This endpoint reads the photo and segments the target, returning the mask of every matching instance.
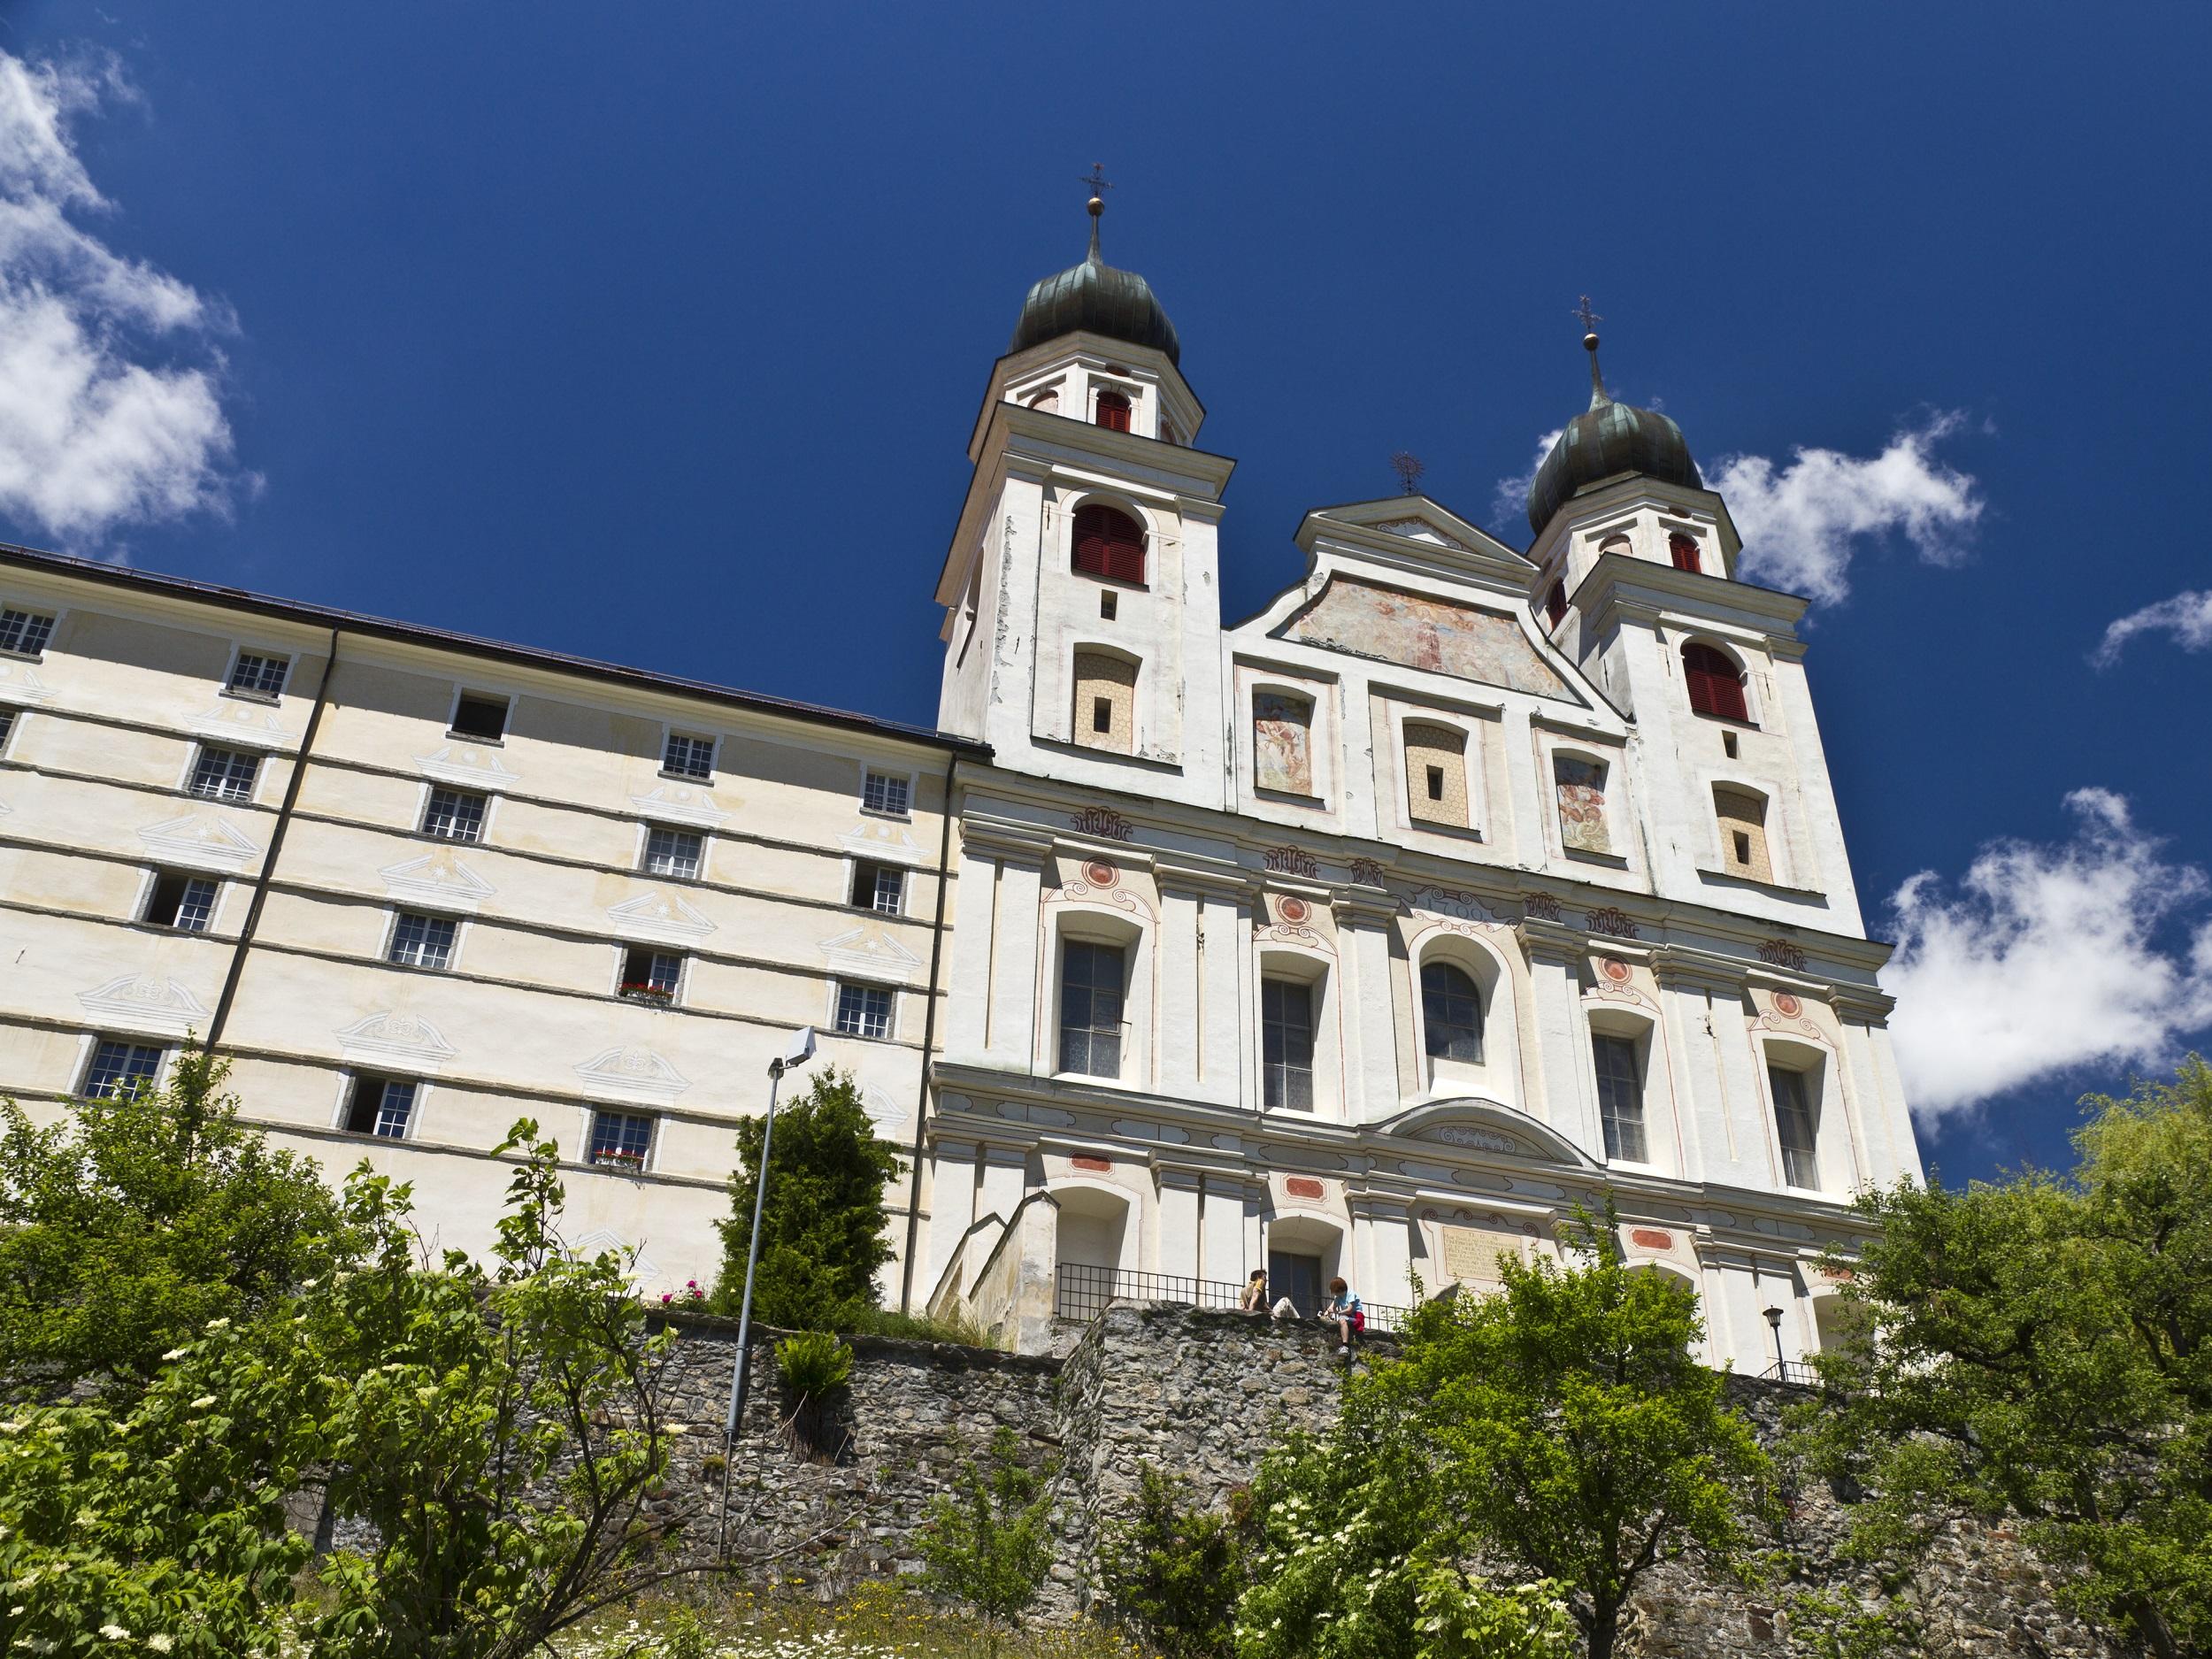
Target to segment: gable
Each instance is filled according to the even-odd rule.
[[[1567,702],[1580,702],[1530,643],[1517,619],[1504,612],[1411,594],[1340,576],[1332,576],[1321,595],[1276,631],[1276,636],[1352,655]]]

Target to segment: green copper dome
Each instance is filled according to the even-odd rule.
[[[1569,423],[1539,468],[1530,489],[1526,509],[1532,531],[1540,535],[1560,508],[1581,489],[1602,480],[1629,473],[1693,488],[1703,488],[1702,480],[1680,427],[1668,416],[1612,401],[1597,370],[1597,335],[1590,334],[1584,342],[1591,355],[1593,389],[1589,409]]]
[[[1125,343],[1157,349],[1179,366],[1179,341],[1174,326],[1142,275],[1106,265],[1101,256],[1097,219],[1102,205],[1094,198],[1090,250],[1085,262],[1038,281],[1029,291],[1009,349],[1012,353],[1077,331],[1087,332]]]

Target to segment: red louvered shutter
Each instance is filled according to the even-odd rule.
[[[1669,544],[1672,564],[1676,569],[1694,572],[1701,569],[1697,541],[1690,536],[1678,533],[1670,536]]]
[[[1545,608],[1549,623],[1555,626],[1565,617],[1568,608],[1563,579],[1553,583],[1546,596]]]
[[[1144,579],[1144,552],[1142,530],[1132,518],[1112,508],[1094,504],[1078,509],[1074,528],[1074,568],[1079,572],[1142,585]]]
[[[1716,648],[1694,643],[1684,646],[1682,656],[1691,705],[1697,713],[1747,723],[1747,712],[1740,675],[1732,660]]]
[[[1116,392],[1102,391],[1097,397],[1095,424],[1109,429],[1125,433],[1131,430],[1132,404],[1126,396]]]

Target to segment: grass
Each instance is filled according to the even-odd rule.
[[[1017,1630],[992,1629],[966,1614],[946,1609],[918,1592],[880,1582],[864,1586],[842,1601],[828,1605],[765,1596],[748,1589],[717,1594],[710,1600],[648,1599],[606,1617],[563,1640],[560,1659],[1152,1659],[1148,1652],[1094,1623]]]

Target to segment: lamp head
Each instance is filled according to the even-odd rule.
[[[1763,1310],[1764,1317],[1770,1326],[1778,1331],[1784,1316],[1784,1310],[1777,1306],[1770,1306]]]
[[[813,1057],[815,1051],[815,1030],[810,1025],[802,1029],[792,1036],[783,1053],[771,1063],[772,1074],[778,1076],[804,1064]]]

